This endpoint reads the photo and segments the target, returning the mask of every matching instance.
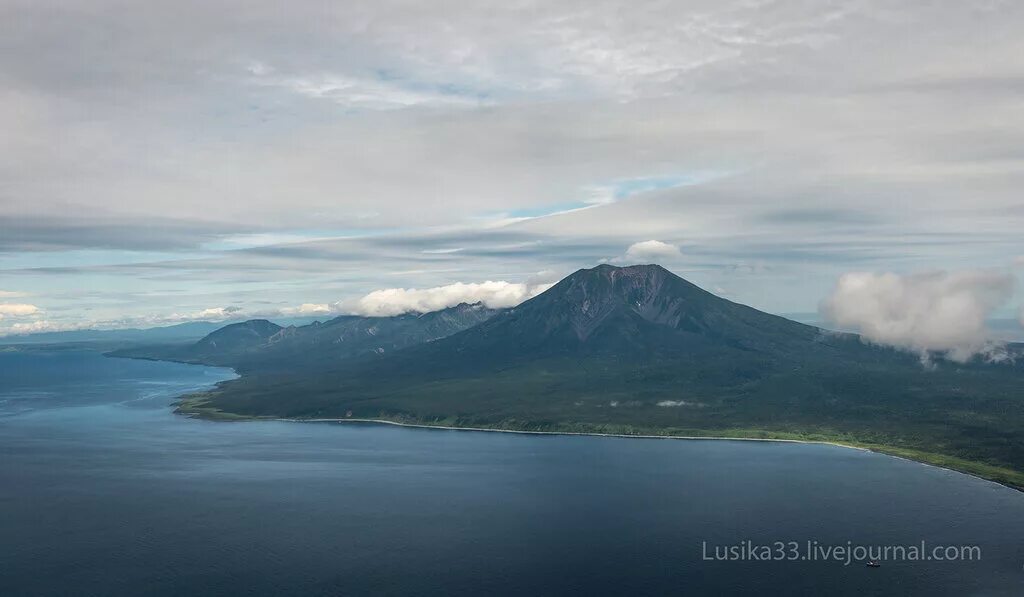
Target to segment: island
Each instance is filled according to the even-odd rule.
[[[931,354],[926,362],[918,354],[872,344],[859,336],[802,324],[717,297],[657,265],[621,267],[603,265],[574,272],[543,293],[509,310],[462,304],[439,311],[387,317],[344,316],[299,327],[283,327],[262,319],[223,326],[196,343],[141,346],[111,352],[112,356],[167,360],[233,367],[240,378],[219,384],[214,390],[181,397],[177,412],[217,420],[284,419],[311,421],[374,421],[413,425],[528,432],[825,442],[878,451],[971,474],[1019,489],[1024,488],[1024,346],[1008,345],[1006,358],[994,363],[979,357],[962,363]]]

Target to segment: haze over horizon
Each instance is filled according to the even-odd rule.
[[[641,6],[619,2],[555,2],[465,6],[458,3],[345,5],[206,2],[127,4],[101,1],[71,5],[16,1],[0,4],[0,271],[0,335],[75,328],[140,326],[263,315],[398,314],[481,300],[493,307],[515,305],[578,268],[600,264],[658,263],[709,291],[772,313],[817,311],[878,341],[906,347],[975,350],[991,337],[986,318],[1019,317],[1023,170],[1024,7],[1011,2],[943,3],[909,7],[887,3],[707,2]]]

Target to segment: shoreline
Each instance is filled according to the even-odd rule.
[[[933,468],[963,475],[1002,487],[1024,493],[1024,488],[1001,482],[964,471],[885,452],[867,447],[822,440],[805,440],[781,438],[761,438],[714,436],[691,436],[679,435],[625,434],[587,432],[540,431],[433,425],[414,423],[406,423],[381,419],[342,418],[306,419],[276,418],[268,420],[298,423],[354,423],[388,425],[402,427],[436,430],[508,433],[514,434],[598,437],[633,439],[651,439],[692,441],[696,440],[719,441],[737,441],[783,443],[830,446],[882,455]]]
[[[337,417],[317,418],[297,418],[243,415],[206,406],[210,397],[216,394],[219,386],[232,380],[216,383],[210,390],[186,394],[174,401],[174,413],[193,418],[217,422],[269,420],[284,422],[356,423],[389,425],[401,427],[456,431],[498,432],[537,435],[583,436],[643,439],[708,440],[731,441],[751,441],[826,445],[880,454],[939,469],[961,474],[1013,490],[1024,493],[1024,473],[1013,469],[949,455],[931,452],[911,447],[901,447],[870,443],[859,444],[819,439],[801,439],[782,437],[755,437],[700,435],[678,435],[647,433],[634,434],[578,431],[547,431],[477,427],[469,427],[397,421],[386,419]],[[108,357],[164,361],[171,359],[122,355],[104,353]],[[244,376],[233,367],[206,365],[230,369],[239,378]],[[766,435],[774,435],[769,430],[751,430]],[[203,365],[184,361],[173,361],[188,364]]]
[[[608,433],[572,431],[548,431],[505,429],[481,427],[465,427],[403,422],[384,419],[356,418],[297,418],[275,417],[243,417],[234,420],[238,422],[247,421],[270,421],[290,423],[320,423],[331,424],[348,423],[391,426],[426,430],[504,433],[524,435],[566,436],[656,440],[709,441],[735,441],[781,443],[830,446],[882,455],[940,470],[956,473],[1018,492],[1024,493],[1024,488],[1010,483],[1005,483],[970,472],[885,451],[884,447],[872,447],[822,440],[809,440],[786,438],[762,438],[719,436],[636,434]],[[204,417],[199,414],[175,411],[175,413],[204,420],[217,421],[216,419]]]
[[[383,419],[349,418],[323,418],[311,419],[289,418],[260,419],[284,422],[309,423],[356,423],[389,425],[402,427],[438,430],[488,432],[530,435],[578,436],[589,437],[602,437],[632,439],[696,440],[741,441],[829,445],[856,450],[872,452],[869,448],[835,442],[812,440],[804,440],[781,438],[761,438],[718,436],[670,435],[559,431],[520,430],[479,427],[464,427],[418,423],[408,423]]]

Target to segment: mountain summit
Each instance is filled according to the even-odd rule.
[[[302,328],[280,328],[262,320],[229,326],[193,346],[133,355],[232,365],[242,377],[182,403],[178,411],[202,416],[382,419],[432,425],[551,431],[800,438],[895,447],[932,463],[967,462],[965,470],[1024,487],[1024,444],[1018,432],[1024,419],[1020,390],[1022,364],[942,363],[925,370],[915,355],[862,342],[858,336],[820,330],[717,297],[657,265],[599,266],[574,272],[543,293],[511,309],[494,312],[479,305],[461,305],[433,313],[381,318],[344,316]],[[995,440],[978,443],[979,432]]]
[[[460,353],[475,363],[490,359],[521,361],[556,355],[606,354],[632,360],[727,348],[745,350],[790,350],[807,344],[820,335],[820,330],[725,300],[705,291],[658,265],[640,265],[625,267],[601,265],[573,273],[540,295],[463,332],[421,348],[422,356],[431,353],[434,358],[443,358],[445,352]]]

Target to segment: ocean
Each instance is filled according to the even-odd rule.
[[[230,369],[108,358],[94,351],[24,348],[0,353],[0,595],[555,595],[562,594],[1008,595],[1024,595],[1024,494],[969,476],[878,454],[833,446],[759,442],[554,436],[435,430],[353,423],[209,422],[172,414],[174,397],[234,377]],[[880,568],[868,568],[862,559],[837,558],[835,549],[921,546],[978,548],[971,560],[883,561]]]

